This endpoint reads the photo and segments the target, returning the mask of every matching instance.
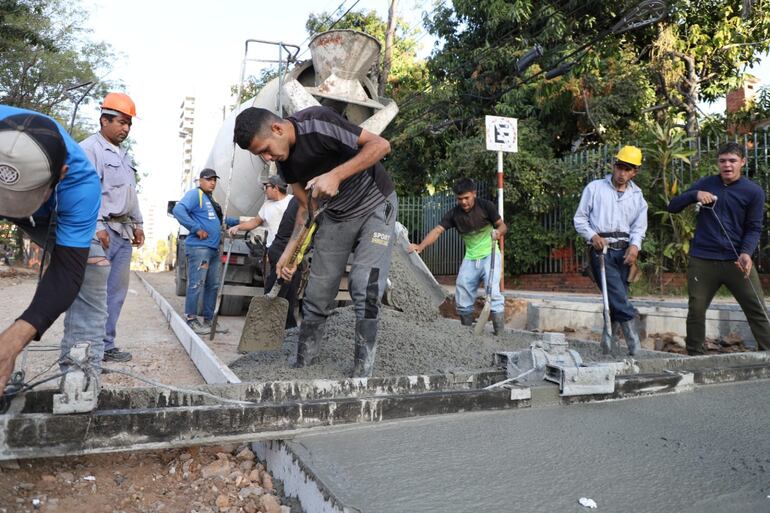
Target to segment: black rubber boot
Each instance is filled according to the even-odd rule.
[[[296,361],[291,362],[293,367],[299,368],[311,365],[317,361],[320,353],[320,348],[325,332],[325,320],[320,321],[303,321],[300,327],[298,344],[297,349]]]
[[[473,323],[473,316],[472,312],[467,314],[460,314],[460,317],[461,325],[466,326],[471,326]]]
[[[374,368],[376,353],[376,338],[379,320],[375,319],[356,320],[355,333],[355,348],[353,377],[372,377]]]
[[[491,315],[494,333],[495,336],[498,336],[504,333],[505,327],[505,323],[504,312],[492,312]]]

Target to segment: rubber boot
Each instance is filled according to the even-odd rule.
[[[504,312],[492,312],[491,315],[494,333],[495,336],[500,336],[504,331],[505,327],[505,323]]]
[[[623,332],[628,348],[628,355],[633,356],[638,352],[640,348],[640,342],[638,334],[636,328],[634,324],[634,320],[629,320],[631,321],[620,322]]]
[[[325,320],[317,321],[312,321],[304,320],[300,327],[296,359],[292,364],[293,367],[300,368],[311,365],[317,361],[320,353],[320,348],[325,332]]]
[[[460,314],[460,317],[461,325],[466,326],[472,326],[473,322],[473,316],[472,312],[467,314]]]
[[[376,340],[379,319],[364,319],[356,321],[355,330],[355,348],[353,377],[372,377],[374,368],[377,347]]]

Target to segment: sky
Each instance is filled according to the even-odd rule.
[[[238,82],[245,39],[260,39],[300,45],[303,52],[307,47],[306,21],[311,13],[334,12],[340,5],[351,6],[356,0],[221,0],[217,2],[188,0],[135,0],[131,2],[117,2],[110,0],[82,0],[90,15],[85,25],[93,30],[93,40],[108,42],[117,55],[111,73],[101,79],[122,82],[125,90],[136,102],[138,115],[132,128],[133,152],[141,173],[146,175],[141,184],[144,215],[152,204],[156,210],[157,235],[164,237],[176,229],[176,223],[164,214],[166,201],[180,198],[183,192],[180,186],[182,160],[179,127],[180,106],[185,96],[196,96],[196,115],[193,148],[193,167],[198,170],[204,165],[223,117],[223,106],[233,104],[230,87]],[[399,0],[398,14],[417,27],[421,26],[422,13],[432,8],[433,0]],[[387,18],[388,0],[359,0],[354,10],[375,9],[383,20]],[[770,57],[750,72],[770,85]],[[94,102],[81,112],[98,126],[98,105]],[[428,56],[434,41],[429,36],[421,38],[420,56]],[[724,111],[724,101],[702,106],[705,112]],[[257,74],[258,66],[250,63],[246,74]],[[251,54],[275,59],[275,49],[269,53]],[[306,51],[301,57],[310,58]]]
[[[185,96],[196,96],[196,122],[193,146],[193,167],[198,170],[203,167],[223,117],[222,107],[232,103],[230,87],[238,82],[246,38],[278,41],[307,47],[306,21],[311,13],[334,12],[343,0],[290,0],[286,1],[246,0],[193,1],[169,0],[118,2],[107,0],[83,0],[90,15],[85,25],[93,30],[92,39],[109,43],[117,55],[110,73],[101,79],[123,82],[125,91],[136,103],[138,119],[134,121],[130,137],[136,142],[132,150],[140,172],[148,175],[142,179],[140,198],[146,215],[147,205],[152,204],[162,212],[156,217],[161,238],[177,228],[175,222],[165,217],[165,202],[181,198],[181,140],[178,135],[180,108]],[[399,0],[399,15],[420,27],[421,13],[433,6],[429,0]],[[354,10],[376,10],[383,19],[387,18],[388,0],[360,0]],[[98,103],[91,103],[82,113],[98,127]],[[424,55],[428,54],[431,44],[428,37],[422,39]],[[277,50],[270,50],[268,54],[256,53],[251,55],[277,58]],[[258,65],[250,63],[246,73],[255,74],[259,69]],[[355,1],[347,0],[345,9]]]

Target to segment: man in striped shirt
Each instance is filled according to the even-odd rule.
[[[350,254],[353,253],[349,284],[356,314],[354,376],[369,377],[373,374],[380,301],[385,289],[390,263],[397,210],[397,198],[393,184],[380,161],[391,150],[387,140],[350,122],[331,109],[324,107],[309,107],[283,120],[268,110],[252,107],[241,112],[235,121],[234,142],[267,162],[275,161],[280,175],[292,188],[299,204],[294,233],[276,266],[278,277],[290,280],[297,266],[290,261],[298,242],[298,235],[310,211],[321,205],[326,207],[315,238],[313,259],[303,305],[303,321],[300,328],[295,367],[313,364],[319,357],[326,319],[329,314]]]

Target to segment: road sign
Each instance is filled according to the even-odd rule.
[[[486,149],[491,151],[514,152],[518,152],[517,129],[517,119],[504,117],[492,116],[485,116],[486,132]]]

